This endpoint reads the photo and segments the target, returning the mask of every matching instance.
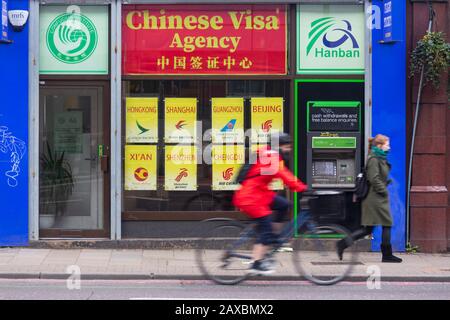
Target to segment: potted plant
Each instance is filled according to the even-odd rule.
[[[449,68],[450,62],[450,44],[446,41],[444,32],[432,32],[430,31],[425,34],[422,39],[420,39],[411,54],[411,61],[410,76],[414,76],[417,73],[421,73],[423,68],[424,85],[431,82],[435,88],[439,88],[440,79],[443,73]]]
[[[67,201],[71,195],[74,189],[74,181],[71,166],[65,157],[65,152],[60,153],[56,152],[52,152],[51,147],[47,141],[46,148],[46,152],[41,156],[40,161],[41,165],[40,172],[40,228],[45,229],[53,226],[57,216],[61,216],[67,205]]]

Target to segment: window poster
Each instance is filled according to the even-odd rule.
[[[245,162],[245,147],[242,145],[214,145],[212,148],[212,190],[236,190],[240,186],[235,181],[240,168]]]
[[[55,113],[54,124],[54,144],[55,152],[64,152],[68,154],[79,154],[83,152],[83,115],[82,111],[67,111],[63,112]]]
[[[126,97],[126,143],[158,143],[158,98],[150,98]]]
[[[283,106],[284,102],[282,97],[260,97],[256,98],[251,98],[251,119],[252,137],[251,139],[252,143],[267,143],[270,138],[270,135],[276,132],[283,132]]]
[[[165,98],[165,143],[191,143],[195,142],[196,138],[197,103],[197,98]]]
[[[212,110],[212,143],[244,143],[244,114],[243,110],[244,106],[244,98],[211,98]]]
[[[157,145],[126,145],[125,148],[125,190],[157,190]]]
[[[197,190],[197,148],[194,146],[179,145],[175,146],[165,146],[165,191],[193,191]]]

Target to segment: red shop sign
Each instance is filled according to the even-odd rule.
[[[123,75],[162,74],[175,74],[179,75],[202,74],[208,75],[219,74],[243,74],[247,75],[266,74],[287,74],[287,38],[286,5],[123,5],[122,37],[123,57],[122,65]]]

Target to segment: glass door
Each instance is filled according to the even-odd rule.
[[[41,87],[40,96],[40,170],[39,211],[40,237],[107,237],[109,233],[109,176],[108,172],[109,138],[109,114],[106,102],[106,86],[102,85],[96,86],[72,85],[68,86],[47,86]]]

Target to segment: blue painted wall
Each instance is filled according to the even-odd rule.
[[[391,210],[394,220],[394,225],[392,231],[392,243],[395,251],[405,251],[406,223],[406,199],[407,179],[406,144],[407,146],[406,133],[406,41],[405,33],[406,27],[406,0],[393,0],[393,38],[399,42],[388,44],[379,44],[382,39],[382,29],[374,29],[372,33],[373,43],[372,61],[373,65],[373,92],[372,101],[373,105],[372,114],[372,135],[379,133],[387,135],[391,138],[391,152],[389,159],[392,165],[391,178],[394,182],[389,187]],[[377,228],[372,246],[374,250],[379,250],[381,238],[380,234],[381,228]],[[383,8],[383,1],[374,0],[372,5],[377,5]]]
[[[14,32],[10,25],[9,30],[9,39],[14,42],[10,44],[0,44],[0,204],[0,246],[10,246],[27,245],[28,241],[28,110],[28,26],[20,33]],[[8,9],[21,9],[28,10],[28,0],[9,0]]]

